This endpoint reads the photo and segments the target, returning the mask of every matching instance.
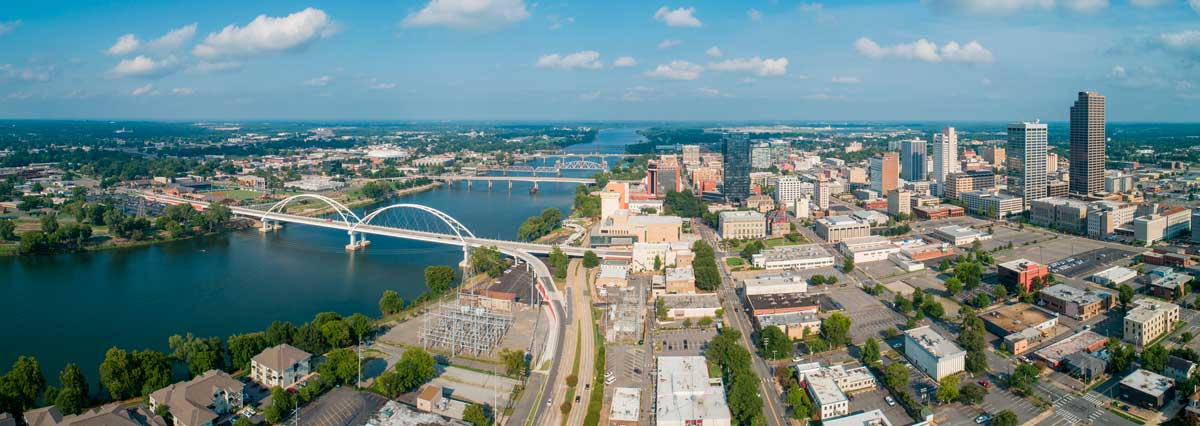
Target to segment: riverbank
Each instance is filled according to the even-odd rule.
[[[365,208],[383,203],[392,198],[405,196],[433,190],[445,184],[439,181],[435,181],[424,185],[408,188],[393,190],[382,197],[378,198],[365,197],[347,201],[337,200],[350,209],[356,209]],[[333,207],[321,203],[321,207],[300,212],[293,212],[293,214],[312,217],[317,216],[335,213]]]

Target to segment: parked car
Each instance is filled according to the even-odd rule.
[[[981,380],[977,383],[982,386],[986,389],[990,388],[991,383],[987,380]]]
[[[885,398],[885,402],[890,406],[895,406],[896,404],[896,402],[894,398],[890,396],[886,396]]]
[[[985,413],[975,418],[975,423],[979,424],[983,424],[989,420],[990,420],[990,415],[987,413]]]
[[[802,361],[802,357],[800,356],[795,356],[792,360],[792,362],[798,362]]]

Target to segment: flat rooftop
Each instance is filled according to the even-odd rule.
[[[680,422],[693,419],[731,419],[731,413],[725,401],[724,389],[719,378],[709,378],[706,360],[703,356],[659,356],[658,361],[656,416],[660,421],[669,421]]]
[[[1104,291],[1090,288],[1085,289],[1081,289],[1064,284],[1058,284],[1043,289],[1039,292],[1061,300],[1073,302],[1080,305],[1087,305],[1101,301],[1106,298],[1111,298],[1112,294]]]
[[[978,236],[982,234],[982,232],[971,228],[954,225],[942,227],[936,229],[936,232],[958,238],[964,238]]]
[[[720,214],[720,219],[727,221],[747,221],[754,220],[765,221],[765,217],[762,213],[755,211],[722,211]]]
[[[720,303],[718,295],[714,293],[708,294],[666,294],[658,296],[663,299],[664,304],[667,308],[676,309],[718,308],[720,308]]]
[[[801,309],[809,307],[816,307],[820,310],[833,310],[832,301],[825,296],[821,295],[808,295],[804,293],[777,293],[775,294],[747,295],[746,298],[752,310],[781,309]]]
[[[852,226],[865,225],[865,224],[852,216],[842,215],[832,216],[818,219],[817,221],[822,223],[829,227],[848,226]]]
[[[965,353],[965,351],[949,340],[940,335],[929,326],[924,326],[905,331],[907,338],[912,340],[927,352],[937,358],[941,358],[956,355],[961,353]]]
[[[827,257],[831,257],[830,253],[818,244],[810,244],[806,245],[784,246],[762,250],[759,254],[767,261],[779,261],[801,259],[811,259]]]
[[[1170,310],[1178,310],[1179,306],[1171,303],[1145,298],[1136,300],[1132,303],[1135,307],[1126,314],[1125,320],[1140,323],[1144,323]]]
[[[1174,386],[1174,380],[1169,378],[1144,369],[1138,369],[1121,380],[1120,384],[1137,390],[1143,393],[1156,397],[1161,396]]]
[[[823,426],[891,426],[893,425],[880,409],[873,410],[822,421]]]
[[[1000,328],[1011,334],[1043,323],[1054,318],[1055,316],[1041,310],[1032,305],[1021,303],[1003,307],[980,314],[980,318],[996,327]]]
[[[611,401],[611,409],[609,419],[612,421],[617,421],[638,422],[640,414],[640,401],[641,389],[637,388],[616,388]]]
[[[1040,266],[1038,263],[1027,259],[1022,258],[1002,263],[996,266],[1012,270],[1019,271],[1025,270],[1028,265],[1031,265],[1035,267]]]
[[[1035,352],[1035,355],[1050,362],[1057,363],[1073,353],[1079,352],[1098,344],[1102,344],[1107,341],[1107,338],[1090,330],[1086,330],[1075,334]]]

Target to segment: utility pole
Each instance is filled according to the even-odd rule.
[[[356,383],[356,387],[360,386],[362,382],[362,352],[363,348],[361,335],[358,339],[358,344],[356,350],[358,361],[358,379]]]

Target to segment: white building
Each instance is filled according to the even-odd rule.
[[[963,371],[965,367],[965,358],[966,352],[951,341],[945,338],[936,332],[929,326],[924,326],[905,331],[905,353],[914,363],[918,367],[936,380]]]
[[[766,222],[764,214],[755,211],[724,211],[719,214],[719,228],[722,239],[736,239],[761,238],[765,236],[766,230]]]
[[[757,276],[743,280],[743,286],[745,295],[779,294],[786,293],[803,293],[807,292],[807,279],[798,273],[790,272],[781,272]]]
[[[634,243],[632,251],[632,259],[629,267],[632,272],[653,271],[656,257],[664,267],[673,265],[682,266],[690,265],[692,254],[689,243],[680,241],[667,243],[648,243],[642,242]]]
[[[835,243],[847,238],[866,236],[870,235],[870,225],[854,218],[850,216],[829,216],[817,220],[814,226],[814,230],[816,234],[830,243]]]
[[[866,236],[844,239],[839,244],[839,250],[846,256],[852,258],[855,264],[860,264],[877,261],[887,260],[889,256],[899,252],[900,248],[893,244],[887,238],[880,236]]]
[[[892,426],[892,424],[882,411],[878,409],[873,410],[846,416],[822,421],[822,426]]]
[[[1045,123],[1035,122],[1016,122],[1008,125],[1008,136],[1006,149],[1008,173],[1008,190],[1023,199],[1023,208],[1027,210],[1033,200],[1046,197],[1048,180],[1046,168],[1048,137],[1048,128]]]
[[[831,183],[827,181],[819,181],[814,186],[814,197],[813,202],[818,208],[818,210],[826,210],[829,206],[829,201],[832,189]]]
[[[620,426],[633,426],[639,424],[641,409],[641,389],[637,388],[622,388],[620,387],[615,389],[610,406],[609,424]]]
[[[788,206],[792,206],[801,195],[801,186],[802,182],[795,176],[781,176],[778,180],[775,187],[777,205]]]
[[[1137,277],[1137,272],[1131,269],[1117,266],[1096,273],[1091,276],[1092,281],[1102,285],[1110,286],[1114,287],[1132,280]]]
[[[683,319],[698,319],[706,317],[716,318],[716,310],[721,308],[720,302],[717,294],[713,293],[705,294],[665,294],[657,296],[663,300],[664,306],[667,310],[667,317],[670,319],[682,320]]]
[[[1149,245],[1162,240],[1166,234],[1167,224],[1167,218],[1157,214],[1138,217],[1133,220],[1135,240],[1140,241],[1145,245]]]
[[[818,244],[808,244],[810,245],[783,246],[764,250],[752,257],[752,262],[756,267],[768,269],[810,269],[833,266],[834,262],[833,256]]]
[[[951,173],[957,173],[959,170],[958,153],[958,144],[956,131],[954,127],[946,127],[939,133],[933,135],[932,154],[933,165],[932,170],[933,174],[932,178],[938,185],[938,195],[942,195],[942,189],[946,181],[945,177]]]
[[[1139,348],[1143,348],[1155,339],[1165,333],[1170,331],[1174,325],[1180,318],[1180,307],[1174,304],[1147,298],[1137,300],[1132,303],[1133,307],[1126,315],[1124,320],[1123,335],[1124,340],[1133,344]]]
[[[876,380],[867,367],[861,367],[846,369],[841,365],[829,367],[821,367],[816,363],[809,363],[796,366],[798,382],[804,385],[816,407],[818,419],[825,420],[843,416],[849,413],[847,393],[876,387]]]
[[[936,229],[933,235],[937,238],[956,246],[961,246],[970,245],[977,241],[990,240],[992,236],[984,232],[971,228],[954,225],[950,225]]]
[[[286,388],[294,384],[299,380],[310,373],[310,362],[311,354],[287,344],[282,344],[266,349],[251,359],[251,379],[267,388],[277,386]]]
[[[656,386],[656,416],[658,426],[731,426],[731,413],[726,403],[725,394],[721,378],[717,377],[709,377],[706,359],[702,356],[659,356],[658,361],[658,372]]]

